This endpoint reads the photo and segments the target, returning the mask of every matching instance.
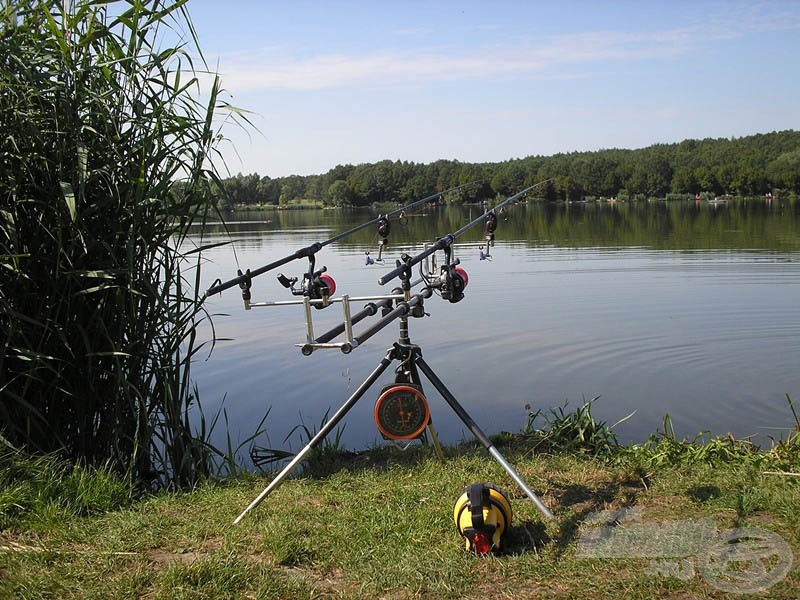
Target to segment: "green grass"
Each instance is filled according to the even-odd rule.
[[[132,490],[129,484],[119,478],[107,468],[88,468],[68,465],[54,455],[30,456],[13,447],[0,435],[0,530],[13,525],[24,525],[30,528],[48,528],[72,516],[85,516],[104,513],[124,506],[132,499]]]
[[[535,452],[529,439],[506,437],[501,452],[552,510],[556,518],[547,522],[502,469],[483,449],[468,445],[448,449],[446,461],[437,460],[427,448],[415,446],[403,453],[389,446],[356,455],[344,454],[321,471],[288,480],[235,528],[230,522],[266,486],[266,479],[250,475],[203,484],[188,493],[148,495],[135,502],[120,500],[117,509],[100,511],[61,510],[59,519],[46,519],[35,511],[14,515],[0,532],[0,597],[33,598],[519,598],[531,597],[720,598],[727,596],[698,574],[684,579],[655,574],[647,557],[583,558],[576,556],[577,541],[591,529],[585,520],[599,511],[636,507],[643,522],[654,524],[711,518],[719,530],[741,527],[763,528],[782,537],[797,555],[800,548],[800,478],[787,473],[800,471],[800,447],[791,437],[779,454],[757,453],[759,460],[687,454],[674,462],[650,460],[660,452],[657,446],[620,447],[603,457],[551,447],[546,454]],[[480,559],[465,552],[452,519],[453,502],[467,484],[483,481],[497,484],[509,494],[514,513],[506,553]],[[765,593],[770,598],[796,598],[800,593],[800,570],[794,569]],[[696,568],[697,557],[683,557]]]

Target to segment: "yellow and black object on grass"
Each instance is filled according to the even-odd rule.
[[[510,526],[512,517],[512,511],[510,503],[505,493],[498,487],[492,484],[477,483],[469,485],[455,502],[453,515],[458,531],[465,539],[465,549],[479,555],[487,555],[493,550],[502,550],[503,539]]]

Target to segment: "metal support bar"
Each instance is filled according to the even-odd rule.
[[[352,324],[349,297],[345,295],[343,298],[343,307],[344,315],[345,335],[346,338],[349,342],[353,337]]]
[[[348,353],[366,341],[397,318],[407,315],[413,307],[421,302],[424,297],[429,297],[431,292],[427,287],[424,291],[413,295],[407,302],[401,302],[390,312],[360,335],[342,345],[341,349],[343,353]]]
[[[377,313],[379,309],[391,307],[392,301],[389,297],[376,303],[371,302],[365,305],[364,309],[349,317],[349,327],[348,324],[348,317],[345,313],[345,320],[340,324],[315,338],[312,343],[308,343],[300,345],[303,355],[309,355],[317,348],[341,348],[341,344],[327,344],[332,340],[345,332],[347,342],[352,342],[353,337],[352,326],[358,323],[369,316],[373,316]],[[351,297],[350,302],[354,301]]]
[[[275,489],[279,486],[282,482],[305,458],[309,452],[325,438],[381,375],[391,363],[394,352],[393,347],[368,377],[327,422],[321,427],[319,431],[306,445],[283,469],[270,483],[233,522],[234,525],[238,524],[249,511],[256,507]]]
[[[309,344],[313,342],[314,338],[313,327],[313,320],[311,310],[311,304],[310,300],[307,295],[304,299],[304,308],[306,323],[307,337],[307,341]]]
[[[520,476],[511,466],[494,446],[485,434],[463,408],[452,394],[424,360],[417,348],[415,363],[436,388],[445,400],[478,440],[484,445],[489,452],[534,503],[546,518],[553,518],[552,514]]]
[[[300,305],[305,303],[307,296],[303,299],[279,301],[251,302],[250,306],[255,308],[281,306]],[[391,300],[404,300],[403,294],[385,294],[380,295],[349,297],[349,302],[362,301]],[[313,305],[331,304],[343,302],[343,297],[330,298],[326,301],[322,299],[307,299]]]

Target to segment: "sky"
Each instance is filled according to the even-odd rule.
[[[323,174],[337,165],[371,163],[386,159],[428,163],[441,159],[469,162],[498,162],[529,156],[617,148],[639,148],[691,138],[728,138],[800,128],[800,0],[774,1],[591,1],[283,0],[190,0],[188,6],[207,64],[220,75],[226,101],[248,111],[252,126],[220,125],[227,141],[220,146],[228,172],[274,176]]]

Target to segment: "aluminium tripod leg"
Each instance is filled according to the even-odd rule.
[[[270,483],[233,522],[234,525],[238,524],[248,512],[260,504],[273,490],[279,486],[283,479],[293,471],[304,459],[308,453],[322,441],[388,367],[393,359],[393,348],[382,360],[377,367],[327,422],[321,427],[319,431],[306,445],[283,469]]]
[[[468,414],[417,351],[416,356],[416,363],[419,368],[437,389],[445,400],[478,440],[484,445],[492,457],[498,462],[534,503],[546,518],[553,518],[552,514],[525,482],[494,446],[485,434]]]

